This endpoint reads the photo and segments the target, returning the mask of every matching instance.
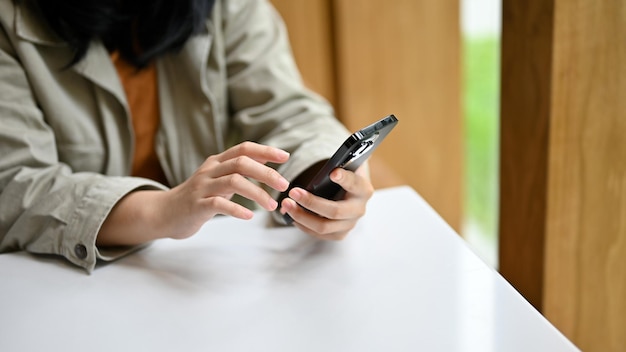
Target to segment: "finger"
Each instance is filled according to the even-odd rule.
[[[359,205],[363,202],[351,201],[335,201],[316,196],[309,192],[299,187],[295,187],[289,191],[289,197],[295,201],[301,206],[318,215],[329,219],[336,220],[350,219],[362,216],[362,211]]]
[[[272,211],[276,209],[278,204],[265,190],[239,174],[231,174],[213,180],[210,187],[207,191],[210,195],[218,194],[222,195],[227,194],[238,194],[243,197],[251,200],[257,203],[268,211]]]
[[[322,234],[318,233],[311,229],[299,223],[294,222],[294,226],[304,232],[311,236],[322,240],[329,241],[339,241],[344,239],[348,235],[348,231],[339,232],[328,234]]]
[[[325,218],[306,210],[298,205],[295,201],[289,198],[283,200],[281,207],[281,211],[289,214],[294,221],[294,224],[299,226],[305,232],[316,237],[324,239],[335,239],[339,237],[343,238],[348,231],[352,229],[355,224],[355,220],[334,220]],[[344,235],[338,236],[343,233]]]
[[[220,177],[232,174],[240,174],[242,175],[263,183],[279,191],[284,191],[289,187],[289,182],[275,170],[254,160],[247,156],[240,156],[227,160],[210,171],[211,177]]]
[[[374,190],[369,178],[357,173],[339,168],[337,168],[331,172],[330,177],[331,180],[341,186],[346,192],[352,196],[356,196],[366,198],[370,198],[372,195]]]
[[[217,160],[221,162],[241,156],[247,156],[263,164],[267,163],[267,162],[282,163],[286,162],[289,158],[289,153],[277,148],[247,141],[230,148],[216,156]]]
[[[243,206],[233,202],[223,197],[216,196],[214,197],[210,197],[202,200],[201,203],[205,208],[206,210],[214,215],[219,214],[230,216],[237,218],[246,220],[251,219],[254,215],[252,211],[248,209]]]

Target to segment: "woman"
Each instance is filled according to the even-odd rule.
[[[274,213],[277,219],[287,212],[301,231],[322,239],[342,239],[362,215],[373,188],[364,169],[354,173],[337,169],[331,177],[348,192],[343,200],[333,202],[316,197],[295,186],[279,206],[275,199],[290,186],[315,171],[315,165],[329,157],[348,134],[333,116],[330,106],[303,86],[294,63],[283,24],[267,0],[88,0],[0,0],[0,238],[0,251],[26,250],[35,253],[58,254],[91,272],[98,260],[113,260],[140,245],[159,238],[187,238],[218,213],[250,220],[254,204]]]

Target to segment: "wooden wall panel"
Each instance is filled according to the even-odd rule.
[[[288,29],[292,48],[295,58],[305,82],[310,88],[325,97],[336,107],[337,99],[335,89],[334,56],[334,38],[331,8],[331,0],[308,0],[304,1],[282,0],[270,0],[282,16]]]
[[[396,114],[401,122],[376,152],[371,167],[386,165],[420,193],[456,229],[460,229],[462,198],[462,130],[460,102],[460,49],[459,4],[457,0],[406,0],[368,1],[335,0],[334,5],[337,63],[337,95],[340,99],[339,115],[352,130],[358,128],[390,113]]]
[[[337,34],[334,30],[334,8],[331,0],[310,0],[304,1],[272,0],[273,4],[282,16],[289,32],[290,41],[295,58],[305,82],[310,88],[325,97],[334,107],[339,118],[345,121],[342,115],[340,105],[342,101],[337,93],[336,85],[341,76],[336,70],[336,60],[335,43]],[[379,156],[375,155],[370,161],[370,167],[372,182],[376,189],[407,184],[407,181],[385,163]],[[364,37],[369,33],[362,33]]]
[[[544,285],[544,314],[573,340],[583,351],[623,351],[626,346],[626,67],[626,1],[557,0],[555,16],[550,162],[545,280]]]

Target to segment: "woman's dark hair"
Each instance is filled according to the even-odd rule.
[[[100,38],[110,51],[117,50],[122,57],[139,68],[144,66],[156,57],[167,52],[179,50],[192,35],[197,34],[205,28],[205,22],[210,14],[215,0],[33,0],[53,30],[75,50],[70,66],[81,60],[85,55],[92,40]]]

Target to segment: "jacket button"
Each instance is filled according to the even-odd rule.
[[[77,244],[74,249],[74,252],[76,256],[80,259],[85,259],[87,256],[87,251],[86,247],[82,244]]]

